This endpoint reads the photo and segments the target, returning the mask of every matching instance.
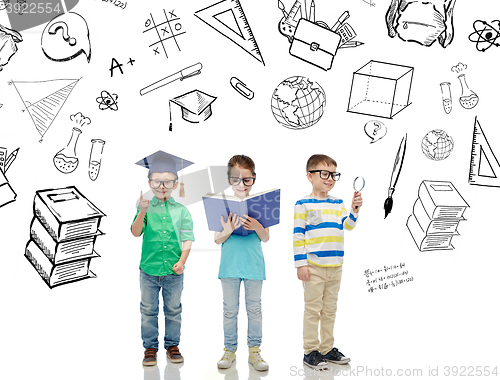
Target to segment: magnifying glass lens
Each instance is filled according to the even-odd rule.
[[[360,192],[364,187],[365,185],[365,181],[363,177],[356,177],[356,178],[353,183],[353,187],[356,192]]]

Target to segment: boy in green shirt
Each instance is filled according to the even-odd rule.
[[[141,332],[145,353],[142,365],[151,366],[156,365],[156,354],[159,345],[158,338],[159,293],[161,289],[163,298],[165,321],[165,329],[164,346],[167,351],[167,356],[171,362],[184,362],[178,347],[180,339],[181,317],[181,295],[183,287],[183,274],[184,266],[194,240],[192,218],[187,208],[174,200],[170,193],[178,186],[177,171],[194,163],[160,151],[136,163],[149,169],[148,180],[154,196],[151,201],[143,199],[141,190],[140,202],[131,229],[132,234],[137,237],[143,234],[142,252],[140,265],[141,311]]]

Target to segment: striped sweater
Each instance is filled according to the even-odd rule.
[[[352,211],[348,213],[345,207],[343,200],[329,196],[327,199],[317,199],[311,196],[307,196],[296,202],[294,212],[294,242],[293,240],[295,267],[306,266],[308,262],[318,266],[329,267],[342,265],[344,253],[344,229],[351,230],[355,227],[358,215]]]

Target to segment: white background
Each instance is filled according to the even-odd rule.
[[[226,373],[216,370],[223,348],[221,285],[217,277],[220,251],[208,230],[201,202],[190,206],[196,239],[185,269],[181,350],[186,362],[181,366],[166,365],[164,349],[160,349],[158,367],[143,369],[141,362],[139,271],[141,240],[129,233],[139,192],[148,190],[146,171],[133,163],[160,149],[195,162],[185,173],[227,163],[233,154],[244,154],[254,158],[258,180],[252,192],[281,188],[281,223],[271,228],[271,240],[263,245],[267,274],[263,289],[263,333],[262,354],[270,366],[267,379],[303,378],[302,354],[303,290],[294,270],[292,246],[293,204],[311,191],[304,167],[310,154],[325,153],[337,160],[342,177],[331,193],[350,204],[353,178],[361,175],[367,180],[356,230],[346,233],[346,254],[335,329],[335,346],[352,359],[350,369],[422,369],[425,378],[432,367],[444,378],[446,366],[482,366],[499,366],[498,289],[499,250],[497,242],[500,189],[468,185],[468,176],[474,119],[477,115],[493,150],[500,159],[498,47],[481,54],[468,39],[475,19],[490,21],[500,15],[500,2],[491,0],[456,1],[454,42],[444,50],[438,43],[428,48],[388,37],[384,16],[390,1],[381,0],[372,8],[361,0],[338,1],[316,0],[316,18],[332,25],[344,10],[350,10],[350,22],[364,46],[339,51],[330,70],[326,72],[288,55],[289,43],[276,29],[282,14],[275,1],[243,0],[244,9],[265,61],[265,66],[194,16],[195,11],[210,5],[211,1],[128,1],[125,11],[106,2],[83,0],[73,9],[87,19],[93,52],[90,63],[82,56],[62,64],[46,59],[39,45],[43,25],[23,32],[19,50],[0,74],[0,145],[11,151],[20,146],[19,156],[6,174],[18,200],[0,209],[1,305],[1,377],[12,379],[159,379],[217,379],[260,378],[247,364],[245,308],[241,305],[239,323],[239,346],[236,365]],[[100,224],[105,235],[98,238],[95,248],[101,257],[90,262],[97,278],[49,289],[24,257],[32,213],[32,201],[37,190],[74,185],[107,215]],[[388,130],[387,136],[373,145],[362,129],[372,117],[346,112],[353,73],[372,59],[415,67],[409,107],[391,120],[383,120]],[[421,180],[451,180],[469,205],[451,251],[419,252],[406,226]],[[297,74],[318,82],[326,92],[325,116],[313,127],[300,131],[283,128],[275,121],[270,109],[271,94],[280,81]],[[42,142],[13,87],[6,84],[10,80],[41,80],[82,77]],[[187,32],[178,39],[182,52],[169,44],[170,58],[153,54],[143,29],[150,12],[159,20],[163,9],[175,12]],[[173,106],[174,132],[168,132],[168,100],[195,88],[216,96],[212,117],[199,125],[182,121],[179,107]],[[79,111],[93,120],[84,129],[77,148],[81,166],[67,176],[55,170],[51,158],[68,142],[73,125],[68,116]],[[402,262],[415,281],[370,294],[363,272]],[[454,150],[445,161],[431,161],[423,155],[420,146],[423,135],[436,128],[445,130],[454,139]],[[406,159],[394,196],[394,211],[384,220],[383,206],[398,145],[406,133],[408,137]],[[140,97],[140,88],[197,62],[203,63],[202,75],[179,81]],[[450,68],[460,62],[467,63],[466,80],[481,100],[476,108],[467,111],[459,106],[460,84]],[[100,177],[92,183],[86,170],[91,138],[106,140]],[[100,110],[95,100],[103,90],[118,94],[118,112]],[[453,110],[449,116],[443,112],[439,83],[452,82]],[[228,83],[232,76],[238,77],[256,93],[251,102],[237,94]],[[111,79],[109,69],[113,57],[123,64],[124,75],[116,69]],[[285,0],[285,8],[290,10],[293,0]],[[360,371],[346,376],[365,377]],[[125,64],[131,57],[136,60],[133,66]],[[315,377],[329,378],[329,372]]]

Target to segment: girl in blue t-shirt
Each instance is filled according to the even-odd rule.
[[[224,355],[218,363],[218,368],[230,368],[235,358],[235,352],[237,348],[237,317],[239,309],[239,296],[240,284],[243,280],[245,291],[245,299],[248,318],[248,329],[247,340],[249,348],[249,361],[256,370],[263,371],[268,370],[268,365],[260,355],[260,348],[262,337],[261,292],[263,280],[265,279],[265,266],[261,243],[269,241],[269,229],[262,226],[257,220],[245,215],[238,215],[230,213],[227,221],[221,216],[223,231],[215,233],[214,241],[218,244],[222,244],[219,274],[223,291],[224,341]],[[235,155],[228,161],[228,179],[235,196],[242,199],[248,196],[256,178],[254,162],[251,158],[243,155]],[[231,234],[242,225],[245,230],[255,231],[246,236]]]

